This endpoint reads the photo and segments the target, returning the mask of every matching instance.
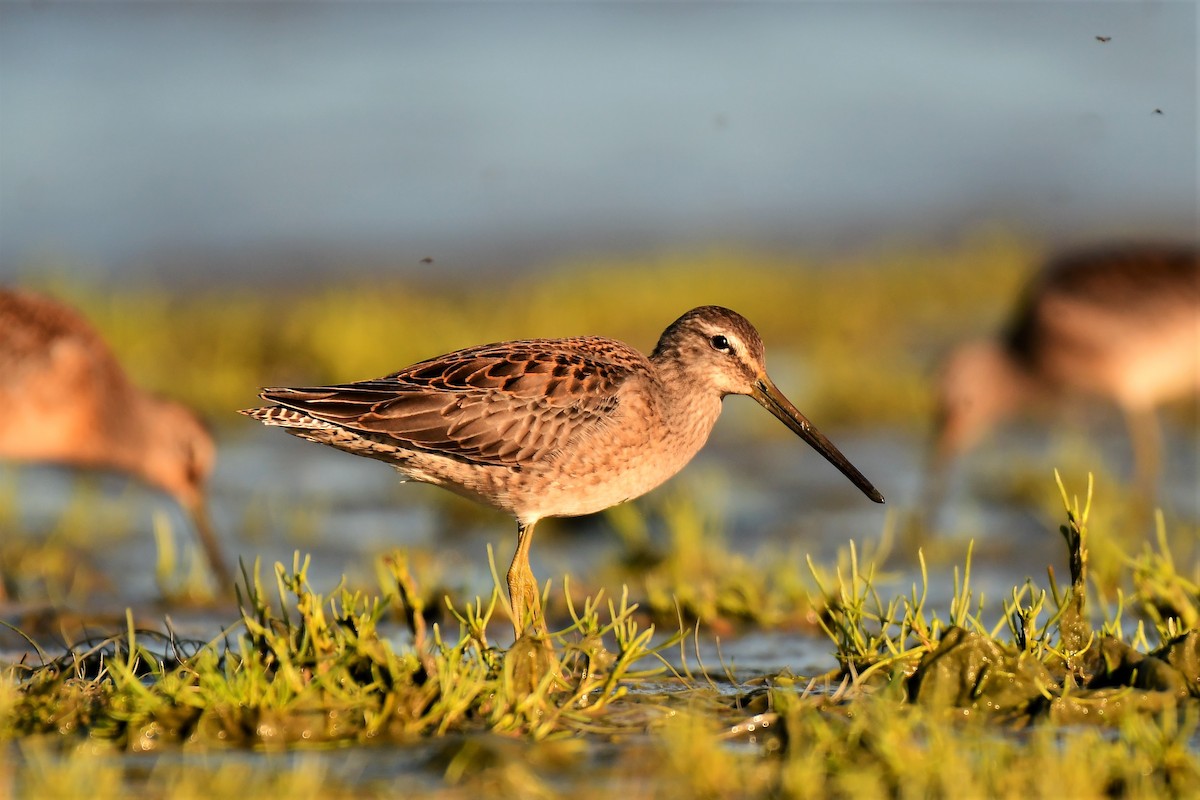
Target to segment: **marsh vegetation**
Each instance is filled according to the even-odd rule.
[[[916,502],[933,358],[958,337],[994,326],[1037,253],[1030,245],[993,232],[946,250],[896,249],[833,263],[733,252],[568,265],[522,280],[452,290],[435,280],[375,280],[268,293],[201,291],[182,297],[154,287],[111,292],[61,281],[53,287],[86,310],[141,382],[200,407],[215,426],[230,477],[216,484],[218,526],[244,560],[236,604],[215,596],[179,517],[136,488],[85,479],[60,481],[66,501],[48,510],[16,469],[0,479],[0,572],[12,597],[0,634],[0,796],[27,797],[397,796],[745,797],[1188,796],[1200,783],[1200,544],[1195,503],[1195,410],[1167,410],[1183,469],[1153,505],[1125,486],[1127,470],[1073,417],[1051,421],[1048,453],[1008,448],[967,465],[959,490],[1009,515],[962,511],[929,530],[913,530],[905,512]],[[775,377],[819,425],[887,442],[879,482],[894,510],[854,512],[816,476],[815,460],[782,460],[769,419],[733,416],[713,458],[647,498],[590,519],[546,529],[550,650],[524,638],[513,645],[491,548],[507,553],[509,521],[435,492],[391,488],[387,469],[318,451],[304,457],[334,459],[329,470],[306,475],[293,448],[265,461],[247,454],[263,445],[232,412],[253,403],[255,386],[351,381],[463,345],[511,337],[604,332],[646,348],[673,312],[716,300],[742,312],[761,329]]]

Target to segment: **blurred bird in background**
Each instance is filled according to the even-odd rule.
[[[938,386],[933,450],[933,497],[940,496],[941,475],[948,462],[974,445],[997,423],[1022,411],[1052,404],[1070,395],[1090,396],[1114,403],[1123,413],[1132,442],[1137,484],[1151,498],[1157,481],[1162,446],[1155,407],[1200,391],[1200,260],[1195,246],[1178,244],[1120,244],[1068,252],[1051,259],[1028,284],[1007,327],[997,337],[961,344],[944,361]]]
[[[18,461],[56,463],[79,468],[111,470],[127,474],[171,495],[191,517],[212,571],[224,590],[231,586],[231,577],[207,511],[207,482],[215,462],[213,438],[195,414],[183,405],[135,387],[99,333],[74,309],[54,299],[20,289],[0,288],[0,437],[0,458]]]

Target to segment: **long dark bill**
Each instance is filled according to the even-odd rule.
[[[820,433],[804,415],[784,396],[767,376],[763,375],[755,384],[751,396],[759,403],[822,455],[857,486],[868,498],[878,503],[884,503],[884,497],[848,460],[824,435]]]

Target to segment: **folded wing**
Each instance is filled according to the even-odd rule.
[[[480,346],[424,361],[382,378],[328,387],[266,389],[261,397],[326,422],[378,438],[383,437],[412,448],[448,455],[477,463],[520,466],[551,458],[574,437],[585,437],[609,421],[618,407],[620,386],[635,375],[650,375],[645,357],[617,341],[589,337],[584,339],[522,341]]]

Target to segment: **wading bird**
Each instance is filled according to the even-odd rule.
[[[99,333],[74,309],[54,299],[23,290],[0,287],[0,458],[22,461],[49,462],[80,468],[115,470],[132,476],[172,496],[191,517],[211,569],[224,589],[231,585],[228,569],[207,512],[206,485],[216,457],[212,437],[193,412],[178,403],[144,391],[133,384]]]
[[[1029,283],[1008,327],[996,338],[966,343],[954,350],[943,366],[938,394],[934,456],[937,467],[971,446],[997,422],[1017,412],[1072,394],[1090,395],[1114,402],[1125,415],[1134,450],[1136,472],[1145,491],[1153,487],[1160,455],[1160,436],[1155,416],[1156,405],[1200,391],[1200,262],[1196,247],[1186,245],[1125,245],[1070,252],[1050,261]]]
[[[825,457],[870,498],[883,503],[883,496],[778,390],[765,371],[763,343],[756,329],[735,311],[707,305],[684,314],[666,329],[649,358],[620,341],[599,337],[511,341],[472,347],[423,361],[382,378],[326,387],[264,389],[259,396],[278,405],[244,410],[245,414],[302,438],[389,463],[406,479],[438,485],[514,516],[518,524],[517,547],[507,577],[514,628],[519,638],[529,624],[542,634],[546,629],[528,557],[535,524],[543,518],[590,514],[645,494],[681,470],[707,441],[727,394],[750,395]]]

